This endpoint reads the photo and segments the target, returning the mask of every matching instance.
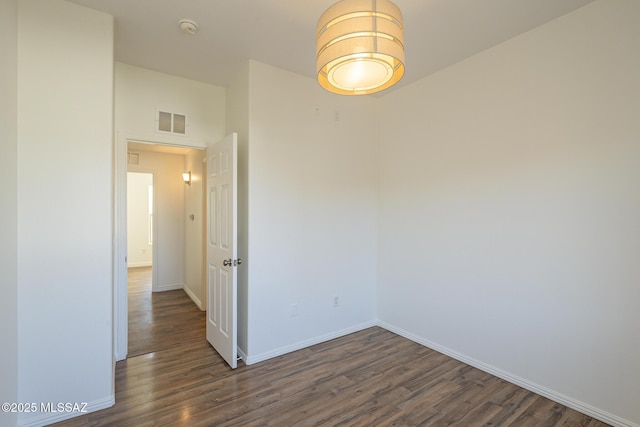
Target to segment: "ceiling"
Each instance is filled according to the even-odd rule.
[[[303,75],[315,78],[315,35],[317,19],[336,0],[68,0],[74,3],[111,14],[115,17],[115,57],[117,61],[220,86],[225,87],[246,60],[252,59]],[[406,74],[396,88],[410,83],[589,3],[594,0],[393,0],[404,14],[405,30]],[[193,19],[199,26],[199,32],[194,36],[184,35],[179,28],[178,21],[183,18]]]

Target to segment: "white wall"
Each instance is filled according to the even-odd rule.
[[[162,291],[182,288],[184,283],[184,190],[185,185],[182,176],[184,169],[184,155],[146,151],[130,150],[139,154],[139,165],[128,165],[128,172],[139,172],[152,173],[154,177],[154,222],[155,236],[153,248],[154,253],[153,262],[153,291]]]
[[[374,99],[339,97],[322,90],[314,80],[251,61],[249,66],[248,209],[249,246],[246,266],[249,276],[248,303],[248,354],[250,363],[373,324],[375,320],[377,202],[375,137]],[[340,307],[333,308],[333,295],[340,297]],[[297,316],[292,316],[291,304],[297,304]]]
[[[200,309],[204,310],[205,306],[203,270],[204,250],[203,246],[205,229],[203,210],[203,161],[206,156],[206,150],[190,150],[184,157],[183,171],[191,171],[191,185],[185,185],[184,194],[185,219],[184,228],[184,289]],[[193,214],[193,219],[189,216]]]
[[[635,0],[601,0],[380,99],[381,140],[378,315],[381,322],[391,329],[544,392],[620,425],[640,425],[640,332],[640,286],[640,169],[637,162],[640,157],[640,3]]]
[[[136,138],[204,148],[207,142],[216,142],[224,138],[225,114],[225,88],[169,75],[146,69],[116,62],[115,67],[116,80],[115,84],[116,92],[115,127],[117,132],[135,136]],[[188,136],[174,136],[155,132],[155,122],[157,108],[172,112],[183,113],[188,116]]]
[[[152,220],[150,220],[149,211],[153,196],[149,194],[150,192],[149,188],[153,186],[153,175],[148,173],[143,173],[129,172],[127,175],[127,255],[129,267],[143,267],[152,265],[152,229],[151,231]]]
[[[0,1],[0,56],[2,60],[0,67],[0,147],[1,154],[0,159],[0,235],[2,239],[0,246],[0,321],[0,339],[3,345],[0,354],[0,402],[17,402],[18,368],[17,282],[17,71],[18,67],[17,46],[17,0]],[[14,426],[17,422],[16,414],[0,412],[0,424],[4,426]]]
[[[88,402],[90,411],[113,405],[112,284],[112,202],[113,21],[111,16],[58,0],[24,0],[19,2],[18,87],[18,248],[19,402]],[[26,413],[19,416],[20,424],[44,424],[70,415],[61,413]]]

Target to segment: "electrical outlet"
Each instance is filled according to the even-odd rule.
[[[297,303],[293,303],[292,305],[291,303],[291,316],[294,317],[298,315],[298,305]]]
[[[335,295],[333,297],[333,306],[334,308],[339,306],[339,297]]]

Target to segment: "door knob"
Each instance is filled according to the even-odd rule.
[[[232,259],[230,258],[231,259],[227,259],[223,260],[223,266],[232,266]]]

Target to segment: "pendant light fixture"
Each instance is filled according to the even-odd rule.
[[[330,92],[346,95],[362,95],[375,93],[388,88],[397,83],[404,75],[404,52],[403,19],[400,9],[389,0],[341,0],[326,10],[319,19],[317,27],[317,76],[319,84]]]

